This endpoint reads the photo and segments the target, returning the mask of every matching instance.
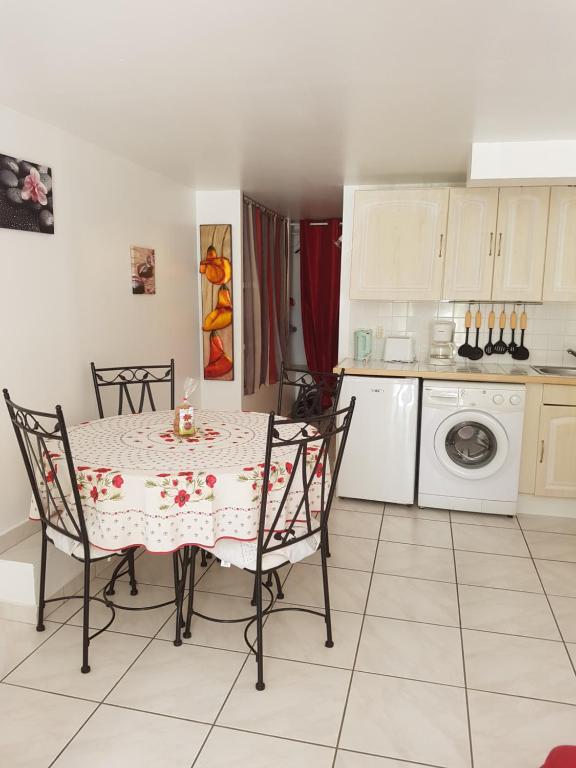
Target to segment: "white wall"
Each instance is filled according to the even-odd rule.
[[[242,226],[243,196],[241,190],[226,190],[222,191],[197,191],[196,196],[197,248],[196,272],[198,273],[201,255],[199,246],[200,224],[230,224],[232,228],[232,269],[234,348],[234,381],[212,381],[203,379],[203,351],[200,336],[197,346],[197,362],[199,374],[202,378],[200,387],[202,408],[210,410],[242,410],[243,380],[242,274]],[[197,295],[198,299],[197,320],[200,328],[202,323],[201,286],[198,279]]]
[[[55,236],[0,229],[0,387],[8,387],[15,402],[50,409],[60,403],[70,424],[97,416],[89,369],[91,359],[100,364],[149,364],[176,358],[177,394],[186,375],[199,376],[196,274],[193,191],[49,125],[0,107],[0,152],[49,165],[54,176]],[[0,404],[0,534],[26,519],[30,496],[17,446],[4,406]],[[130,254],[131,244],[156,248],[157,295],[131,295]]]

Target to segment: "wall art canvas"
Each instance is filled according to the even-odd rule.
[[[155,272],[155,249],[133,246],[131,250],[132,284],[132,294],[146,294],[151,295],[156,293]]]
[[[202,306],[203,355],[204,378],[211,380],[223,380],[230,381],[234,379],[233,355],[232,259],[231,225],[200,225],[200,263]]]
[[[11,156],[0,154],[0,227],[49,234],[54,234],[54,216],[52,192],[52,173],[50,168],[41,164],[15,158]]]

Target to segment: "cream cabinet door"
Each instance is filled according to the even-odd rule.
[[[538,460],[536,474],[535,494],[541,496],[571,497],[576,499],[576,407],[564,406],[544,405],[541,410]]]
[[[549,187],[509,187],[500,189],[499,196],[496,252],[494,270],[492,296],[493,300],[520,301],[538,301],[542,300],[543,277],[550,192]]]
[[[498,188],[471,189],[453,188],[450,190],[446,247],[443,298],[451,300],[491,300],[496,233],[496,226],[498,199]]]
[[[373,190],[360,190],[355,193],[351,269],[350,298],[355,299],[398,300],[433,300],[441,298],[447,213],[449,192],[448,188]]]
[[[572,187],[555,187],[551,189],[550,208],[544,277],[543,301],[560,301],[567,302],[576,301],[576,189]]]

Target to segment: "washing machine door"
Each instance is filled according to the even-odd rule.
[[[509,452],[509,440],[505,430],[499,422],[489,414],[473,410],[461,410],[448,416],[438,427],[435,434],[434,445],[436,456],[441,463],[450,473],[461,478],[476,479],[484,479],[490,477],[501,469],[505,462]]]

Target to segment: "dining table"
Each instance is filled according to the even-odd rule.
[[[195,410],[195,431],[193,435],[180,436],[173,431],[174,411],[159,411],[117,416],[90,421],[68,428],[77,486],[85,518],[89,541],[94,549],[113,553],[139,546],[152,553],[169,553],[186,546],[197,546],[209,550],[222,538],[250,541],[257,539],[269,414],[256,412]],[[286,445],[274,449],[268,484],[268,502],[271,518],[282,500],[294,463],[294,446]],[[283,512],[286,525],[292,518],[302,497],[302,477],[293,478]],[[316,470],[318,444],[308,448],[307,464]],[[320,483],[312,483],[310,492],[312,510],[320,498]],[[30,517],[39,519],[33,502]],[[61,457],[54,456],[56,467]]]

